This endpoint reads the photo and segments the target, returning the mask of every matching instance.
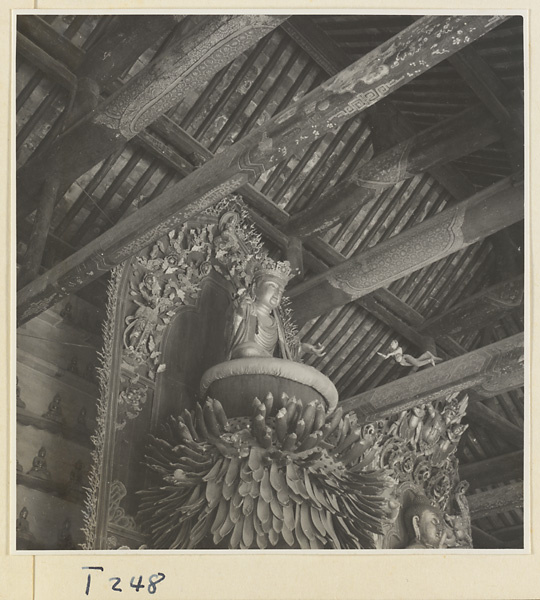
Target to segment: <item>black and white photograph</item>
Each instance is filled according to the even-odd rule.
[[[108,551],[112,553],[223,551],[313,553],[524,553],[530,551],[528,456],[529,418],[528,62],[527,15],[523,12],[453,12],[372,11],[250,12],[18,11],[13,17],[12,129],[15,237],[12,268],[16,282],[16,370],[12,396],[11,551],[17,553]]]

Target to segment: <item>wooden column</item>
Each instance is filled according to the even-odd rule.
[[[316,202],[293,216],[287,224],[285,231],[301,238],[305,238],[322,233],[348,217],[362,206],[380,195],[385,189],[423,173],[433,166],[443,164],[487,146],[499,139],[495,118],[485,109],[479,106],[465,111],[455,117],[434,126],[392,147],[362,166],[348,178],[332,188]]]
[[[489,397],[523,385],[524,375],[523,361],[524,347],[523,333],[521,333],[469,353],[447,361],[355,396],[339,403],[343,410],[356,412],[362,422],[374,421],[461,390],[474,389],[480,396]]]
[[[66,131],[46,151],[32,157],[19,171],[17,177],[18,217],[24,217],[36,206],[37,195],[44,180],[54,174],[60,178],[60,194],[81,175],[123,145],[165,112],[176,105],[191,90],[195,89],[282,22],[285,17],[279,16],[243,15],[216,16],[207,18],[191,35],[179,37],[163,55],[148,65],[96,108],[93,112]]]
[[[420,331],[424,334],[436,337],[444,335],[456,335],[481,329],[487,325],[500,319],[510,311],[523,305],[523,276],[519,276],[492,286],[456,305],[446,312],[427,321],[420,326]]]
[[[459,474],[460,478],[468,481],[470,485],[470,489],[474,489],[506,482],[513,480],[523,480],[523,467],[524,455],[522,450],[467,464],[460,464],[459,469]]]
[[[495,514],[505,512],[514,509],[523,507],[523,482],[518,482],[486,491],[478,492],[467,497],[469,506],[471,519],[474,520]]]
[[[300,325],[312,318],[367,294],[464,248],[522,219],[524,214],[523,185],[512,186],[511,181],[507,179],[482,191],[471,198],[449,208],[416,226],[362,253],[295,287],[289,291],[296,320]]]
[[[503,16],[485,17],[470,16],[454,17],[429,16],[419,20],[273,118],[222,153],[218,155],[183,180],[94,240],[74,255],[56,266],[23,289],[18,296],[18,323],[21,324],[122,262],[189,218],[257,177],[287,156],[300,154],[315,140],[406,83],[463,46],[472,42],[505,20]],[[130,109],[119,117],[103,115],[104,121],[97,123],[97,131],[108,132],[104,137],[135,133],[156,118],[163,106],[157,102],[145,111],[143,97],[148,98],[145,92],[130,101],[141,110],[133,115]],[[96,160],[95,146],[91,144],[79,160],[86,163]],[[275,24],[266,22],[258,17],[258,32]],[[209,71],[198,65],[197,76],[206,77]]]

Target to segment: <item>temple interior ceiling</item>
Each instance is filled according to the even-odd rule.
[[[170,444],[165,453],[157,426],[176,410],[174,396],[180,390],[182,411],[192,412],[202,371],[228,359],[225,313],[232,297],[238,305],[258,279],[250,260],[263,249],[272,264],[291,263],[284,293],[294,321],[287,343],[294,337],[316,350],[303,356],[303,366],[321,374],[320,410],[330,419],[326,380],[354,417],[329,441],[323,457],[302,456],[313,469],[350,469],[362,463],[388,467],[391,451],[405,504],[421,489],[439,499],[465,479],[469,490],[452,493],[452,535],[464,545],[463,496],[469,503],[471,544],[481,548],[523,548],[524,331],[523,110],[524,79],[523,20],[518,16],[474,22],[449,20],[439,38],[436,18],[402,15],[302,15],[221,20],[202,16],[31,15],[17,18],[16,117],[18,316],[18,517],[23,545],[70,548],[85,543],[84,500],[78,488],[94,476],[91,437],[107,419],[97,398],[114,398],[115,432],[106,435],[115,485],[110,491],[110,530],[98,531],[97,538],[145,543],[144,537],[124,537],[138,509],[134,483],[139,463],[175,459]],[[195,453],[220,453],[222,435],[242,434],[245,423],[225,411],[232,424],[207,438],[195,418]],[[263,327],[250,335],[248,325],[234,334],[243,340],[231,357],[243,360],[252,345],[274,349],[278,334]],[[308,437],[320,441],[324,425],[290,442],[289,433],[274,439],[279,466],[285,452],[310,452]],[[345,528],[335,531],[318,515],[313,524],[319,540],[294,538],[301,548],[350,539]],[[282,390],[278,385],[264,421],[250,424],[254,445],[265,447],[264,427],[276,428]],[[367,529],[405,547],[404,515],[394,529]],[[154,455],[121,447],[122,436],[134,447],[151,431],[156,437]],[[235,540],[241,544],[285,533],[253,532],[246,527]],[[225,519],[212,533],[217,546],[229,537]],[[106,343],[112,352],[103,375],[95,372]],[[185,530],[153,541],[167,545],[185,539]],[[458,460],[450,477],[441,467],[450,454]],[[369,423],[377,421],[379,441],[371,447]],[[297,408],[296,420],[315,418],[305,406]],[[404,447],[417,467],[409,473]],[[176,443],[187,443],[171,424]],[[429,466],[433,486],[421,477]],[[302,489],[290,492],[302,506]],[[433,439],[441,422],[446,434]],[[182,414],[179,432],[191,419]],[[68,505],[69,523],[59,517]],[[148,475],[145,490],[156,484]],[[294,513],[286,529],[294,531]],[[365,532],[350,533],[358,541]]]

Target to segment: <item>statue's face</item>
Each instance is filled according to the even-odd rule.
[[[420,541],[422,542],[427,546],[435,548],[439,547],[439,546],[443,532],[443,524],[440,517],[435,511],[426,508],[419,517]]]
[[[257,284],[256,291],[256,297],[259,303],[267,306],[272,309],[276,308],[280,305],[284,289],[278,282],[272,279],[263,279]]]

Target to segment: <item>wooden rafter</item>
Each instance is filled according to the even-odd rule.
[[[487,431],[500,437],[508,442],[513,446],[517,448],[522,448],[524,443],[524,433],[522,428],[512,423],[497,412],[488,407],[484,402],[478,401],[470,404],[467,414],[468,420],[482,427]],[[474,399],[474,395],[470,396]]]
[[[524,214],[523,185],[513,186],[509,180],[503,180],[469,199],[451,207],[413,227],[323,273],[293,288],[289,293],[292,300],[292,307],[300,324],[318,315],[348,303],[444,257],[454,253],[522,219]]]
[[[476,520],[484,517],[514,509],[523,507],[523,482],[517,482],[515,483],[476,493],[467,497],[470,511],[471,519]]]
[[[319,200],[293,216],[287,225],[287,230],[295,232],[299,237],[304,238],[323,233],[378,196],[383,190],[427,171],[432,166],[449,162],[454,159],[489,145],[499,138],[494,118],[482,107],[474,107],[450,119],[425,130],[377,155],[367,163],[362,165],[346,179],[324,194]]]
[[[334,75],[350,63],[350,58],[331,38],[312,21],[297,18],[293,16],[280,26],[286,32],[330,75]],[[377,153],[381,149],[385,150],[417,133],[414,126],[399,112],[391,99],[387,98],[370,107],[367,112],[371,124],[380,119],[385,132],[386,140],[382,147],[376,146]],[[465,199],[475,193],[475,188],[462,173],[450,165],[437,165],[429,168],[428,172],[457,200]]]
[[[459,468],[460,478],[468,481],[470,485],[470,489],[474,489],[484,487],[514,480],[523,480],[523,465],[524,455],[522,450],[513,452],[498,456],[467,464],[461,464]]]
[[[350,398],[341,402],[344,411],[354,410],[363,422],[374,421],[458,391],[472,389],[481,395],[490,397],[507,390],[523,386],[523,334],[518,334],[488,346],[447,361]]]
[[[296,155],[329,129],[336,129],[344,122],[399,87],[502,22],[504,17],[424,17],[343,71],[296,103],[289,109],[273,118],[203,166],[141,209],[113,227],[68,259],[24,288],[19,295],[19,323],[24,322],[50,306],[66,295],[80,288],[142,249],[168,231],[229,193],[251,181],[280,161],[284,155]],[[409,67],[414,58],[421,66],[413,72]],[[128,128],[133,131],[146,120],[139,120]]]
[[[177,104],[185,94],[194,89],[274,28],[287,17],[242,15],[222,16],[209,16],[188,36],[179,34],[168,50],[144,68],[104,101],[94,110],[57,138],[46,151],[37,153],[18,171],[17,182],[18,205],[17,210],[18,218],[24,217],[36,206],[40,188],[44,181],[52,175],[60,177],[60,193],[64,192],[73,181],[141,131],[162,114]],[[227,42],[236,42],[227,46],[227,53],[221,50]],[[81,140],[88,140],[81,153]]]
[[[508,313],[521,306],[523,302],[523,276],[519,276],[489,287],[459,303],[446,312],[427,321],[421,325],[420,330],[426,335],[437,337],[444,335],[458,335],[463,333],[481,329],[487,325],[498,321]]]

